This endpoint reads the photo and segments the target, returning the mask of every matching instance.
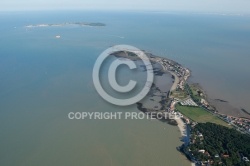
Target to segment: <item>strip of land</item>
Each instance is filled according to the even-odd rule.
[[[186,147],[190,144],[190,130],[194,128],[198,124],[204,124],[208,122],[221,126],[225,126],[227,128],[232,128],[236,129],[242,133],[246,134],[250,134],[250,120],[245,118],[240,118],[234,117],[219,113],[214,106],[213,106],[208,102],[207,97],[203,89],[196,84],[188,84],[187,81],[191,73],[190,73],[189,69],[185,68],[176,62],[168,59],[152,55],[151,53],[146,53],[149,58],[152,62],[160,64],[162,67],[162,72],[170,73],[174,79],[174,82],[170,90],[166,96],[162,96],[161,109],[149,109],[144,107],[142,103],[138,103],[138,109],[146,113],[147,112],[153,113],[162,112],[166,112],[176,116],[175,123],[171,120],[171,124],[175,124],[178,126],[182,136],[182,140],[184,143],[181,148]],[[119,53],[118,57],[121,56],[135,60],[139,59],[134,52],[131,53],[124,53]],[[194,158],[193,156],[192,161],[198,163],[202,163]],[[189,152],[184,152],[185,155],[189,155]],[[158,89],[155,86],[154,89]]]
[[[72,25],[83,26],[105,26],[105,24],[101,23],[94,23],[78,22],[65,22],[67,23],[63,23],[55,24],[57,23],[49,24],[42,24],[28,25],[24,27],[29,28],[45,27],[57,27],[68,26]]]

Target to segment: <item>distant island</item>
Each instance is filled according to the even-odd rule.
[[[250,119],[242,117],[237,117],[220,113],[215,107],[208,102],[206,92],[197,84],[189,84],[187,81],[191,74],[189,69],[172,60],[165,58],[156,56],[145,51],[144,52],[148,57],[152,64],[156,63],[160,64],[161,69],[152,69],[156,75],[160,75],[163,73],[170,73],[174,80],[171,89],[167,92],[163,92],[153,83],[148,96],[151,97],[155,95],[154,93],[161,94],[161,99],[160,103],[161,107],[153,108],[147,108],[141,103],[137,103],[137,108],[141,111],[145,113],[155,114],[160,112],[164,113],[165,112],[172,114],[180,118],[174,119],[166,119],[162,121],[172,125],[178,125],[182,135],[183,145],[177,148],[190,159],[193,163],[192,165],[237,165],[241,166],[250,165],[249,159],[250,157]],[[112,54],[118,58],[127,58],[135,61],[141,59],[133,51],[129,50],[125,51],[120,51]],[[222,102],[228,102],[220,99],[215,100]],[[155,101],[152,97],[150,100]],[[242,109],[242,111],[248,112],[247,111]]]
[[[74,25],[79,26],[84,26],[99,27],[106,26],[106,24],[102,23],[94,23],[78,22],[65,22],[67,23],[63,23],[55,24],[57,23],[49,24],[42,24],[28,25],[24,27],[29,28],[44,27],[55,27],[70,26]]]

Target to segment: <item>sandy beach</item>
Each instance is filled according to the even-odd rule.
[[[182,119],[176,119],[176,120],[178,124],[179,129],[181,133],[182,138],[183,137],[186,137],[187,136],[186,131],[186,125],[183,121]]]
[[[181,135],[183,139],[182,138],[183,142],[187,141],[186,136],[187,138],[187,134],[186,125],[183,121],[182,119],[176,119],[177,124],[178,122],[178,127],[180,131]],[[195,166],[195,163],[191,162],[191,166]]]
[[[179,78],[174,72],[168,71],[170,74],[174,76],[174,82],[170,90],[170,91],[174,91],[176,89],[179,82],[180,81]]]

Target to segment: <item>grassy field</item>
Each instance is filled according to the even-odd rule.
[[[187,117],[194,121],[202,123],[209,122],[221,125],[228,127],[230,126],[227,123],[215,116],[210,113],[199,107],[192,107],[177,105],[176,108],[177,110]]]

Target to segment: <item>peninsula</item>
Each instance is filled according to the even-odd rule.
[[[159,63],[162,69],[153,69],[155,74],[164,73],[170,73],[174,81],[172,86],[168,93],[162,92],[153,84],[150,90],[160,92],[162,95],[162,100],[160,101],[161,107],[153,109],[144,107],[143,103],[137,103],[137,107],[140,111],[150,113],[166,112],[175,116],[176,118],[173,123],[173,119],[165,119],[169,124],[178,125],[182,135],[183,145],[178,148],[176,148],[188,157],[193,163],[193,165],[216,164],[220,164],[235,163],[245,165],[250,164],[248,158],[250,158],[250,152],[245,149],[247,148],[237,148],[237,151],[233,155],[226,146],[222,151],[213,147],[209,147],[217,138],[209,136],[210,132],[200,132],[211,126],[219,129],[214,131],[213,129],[214,135],[219,135],[225,132],[242,137],[246,142],[250,140],[250,119],[235,117],[220,113],[217,109],[208,102],[207,97],[203,89],[197,84],[189,84],[187,81],[191,74],[189,69],[170,59],[159,57],[145,51],[144,52],[152,63]],[[121,51],[112,54],[118,57],[128,58],[132,60],[139,60],[138,56],[130,50],[126,51]],[[232,136],[231,142],[233,147],[237,147],[237,139]],[[225,145],[228,139],[226,138],[220,142]],[[203,143],[203,141],[207,141],[205,146],[200,146],[199,143]],[[249,146],[249,142],[248,144],[245,146]]]

